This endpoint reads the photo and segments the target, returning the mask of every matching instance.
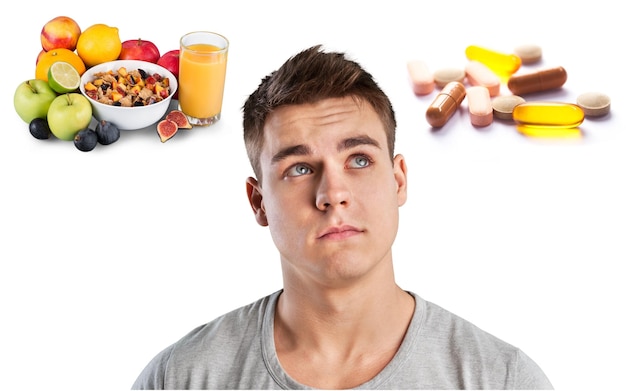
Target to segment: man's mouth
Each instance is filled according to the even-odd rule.
[[[343,226],[331,227],[325,230],[318,236],[318,239],[324,239],[339,240],[351,237],[359,234],[363,231],[355,227],[348,225],[341,225]]]

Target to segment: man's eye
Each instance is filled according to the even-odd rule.
[[[308,166],[300,164],[299,164],[292,166],[287,172],[287,176],[299,176],[308,174],[312,171],[311,170]]]
[[[352,168],[361,168],[369,166],[371,164],[371,160],[367,157],[363,155],[358,155],[353,157],[350,161],[350,165],[348,165]]]

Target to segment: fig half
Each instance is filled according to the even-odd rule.
[[[187,116],[181,111],[177,110],[172,110],[172,111],[168,113],[165,119],[171,120],[177,124],[178,128],[189,129],[193,128],[192,127],[192,126],[188,120]]]
[[[177,133],[178,127],[177,123],[169,119],[162,119],[157,125],[156,129],[162,143],[165,142],[171,138]]]

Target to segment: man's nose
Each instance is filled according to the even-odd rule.
[[[316,207],[321,210],[326,210],[331,207],[344,206],[348,206],[350,203],[351,194],[348,186],[348,182],[342,177],[341,173],[333,171],[327,170],[323,172],[320,178],[316,196]]]

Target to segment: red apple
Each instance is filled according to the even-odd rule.
[[[179,49],[169,51],[164,54],[158,59],[157,64],[163,67],[171,72],[175,76],[178,82],[179,70]],[[173,99],[178,99],[178,91],[174,94]],[[180,90],[180,84],[179,87]]]
[[[40,38],[43,50],[48,51],[53,49],[62,48],[68,49],[71,51],[75,51],[78,39],[81,33],[80,27],[76,21],[69,17],[65,16],[58,16],[47,22],[43,27],[40,34]]]
[[[155,63],[160,59],[160,52],[155,44],[149,41],[140,39],[127,40],[122,43],[122,49],[117,59],[124,60],[140,60]]]

